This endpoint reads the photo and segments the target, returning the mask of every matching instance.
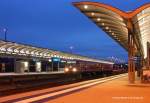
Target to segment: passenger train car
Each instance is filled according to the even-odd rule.
[[[69,61],[71,62],[66,64],[68,65],[65,66],[64,72],[67,73],[79,73],[83,75],[86,74],[103,74],[110,75],[123,73],[127,72],[127,66],[126,68],[125,64],[115,64],[110,62],[104,63],[106,62],[98,62],[84,61],[79,60],[75,61]]]

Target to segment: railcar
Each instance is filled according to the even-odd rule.
[[[127,71],[127,67],[126,67],[122,64],[105,63],[96,62],[86,61],[81,61],[77,60],[79,61],[72,61],[66,65],[64,70],[66,74],[67,73],[72,73],[87,74],[98,74],[109,75],[113,75],[117,74],[124,73]]]

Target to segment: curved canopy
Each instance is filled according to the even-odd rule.
[[[144,58],[148,57],[147,56],[147,43],[150,42],[150,5],[148,8],[144,9],[139,13],[135,15],[132,19],[134,27],[135,33],[140,41],[142,45],[144,52]]]
[[[121,45],[124,49],[128,50],[128,32],[129,34],[128,21],[130,20],[133,27],[129,29],[131,29],[133,35],[135,35],[136,49],[141,49],[139,50],[146,58],[147,54],[146,45],[149,40],[150,43],[150,33],[149,35],[150,27],[150,4],[146,4],[135,10],[131,12],[124,12],[118,9],[108,5],[100,3],[94,2],[76,2],[74,3],[73,3],[76,7],[90,19],[99,27],[104,31],[111,37]]]

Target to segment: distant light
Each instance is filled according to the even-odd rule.
[[[5,32],[8,30],[5,28],[2,30]]]
[[[114,33],[111,34],[114,35]]]
[[[20,51],[16,49],[13,51],[17,53]]]
[[[69,68],[65,68],[65,72],[68,72],[69,70]]]
[[[50,59],[47,61],[51,62],[53,60]]]
[[[111,32],[111,30],[108,31]]]
[[[74,67],[72,71],[75,72],[78,70],[75,68]]]
[[[84,9],[87,9],[88,7],[88,5],[84,5]]]
[[[115,34],[115,38],[118,40],[119,40],[117,36]]]
[[[70,49],[73,49],[75,47],[71,46],[70,45]]]
[[[94,16],[96,14],[92,12],[91,15]]]
[[[53,57],[55,56],[51,54],[50,56]]]
[[[21,53],[25,53],[22,49],[20,52]],[[32,52],[33,54],[35,53],[33,52]]]
[[[43,53],[40,53],[40,56],[43,56]]]
[[[9,48],[6,50],[9,52],[13,52],[13,50]]]
[[[100,21],[102,19],[98,18],[97,17],[97,21]]]
[[[26,51],[26,54],[29,54],[29,51]]]

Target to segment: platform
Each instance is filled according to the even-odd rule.
[[[36,72],[22,73],[0,73],[0,77],[9,76],[15,76],[28,75],[35,75],[48,74],[55,74],[64,73],[64,71],[57,71],[55,72]]]
[[[148,103],[150,102],[149,95],[150,91],[149,87],[143,87],[131,86],[129,85],[127,75],[120,75],[122,76],[114,77],[109,77],[93,80],[86,81],[78,83],[51,88],[40,90],[23,93],[15,94],[16,95],[7,96],[0,98],[0,101],[3,102],[12,103],[10,102],[23,103],[31,102],[45,103]]]
[[[0,95],[2,95],[1,93],[9,90],[13,90],[19,88],[27,88],[33,86],[38,86],[43,84],[41,83],[47,83],[47,81],[54,81],[55,79],[64,78],[65,78],[65,74],[64,71],[58,71],[56,72],[38,72],[22,73],[0,73]]]
[[[46,103],[148,103],[150,102],[149,95],[150,91],[149,87],[141,86],[137,86],[137,84],[136,82],[133,86],[129,85],[127,76],[125,77],[124,77],[110,81],[92,87],[75,93],[68,95],[63,96],[59,98],[51,100],[51,99],[44,101]]]

